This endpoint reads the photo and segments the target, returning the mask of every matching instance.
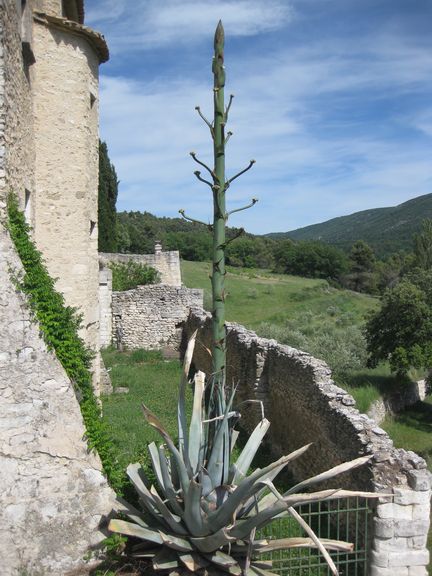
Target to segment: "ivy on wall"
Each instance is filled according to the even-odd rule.
[[[39,323],[42,335],[49,349],[54,351],[74,386],[85,425],[89,449],[95,449],[99,454],[105,474],[112,488],[119,494],[123,494],[127,484],[127,479],[115,456],[115,450],[106,425],[102,420],[100,407],[93,391],[90,367],[93,354],[78,335],[81,319],[74,308],[65,305],[63,295],[55,290],[55,281],[50,277],[41,255],[30,238],[29,227],[14,195],[9,195],[8,202],[9,231],[26,273],[18,281],[19,288],[27,295],[30,307]]]

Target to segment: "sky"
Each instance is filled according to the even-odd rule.
[[[120,180],[117,210],[147,211],[159,216],[177,217],[180,208],[189,216],[208,223],[212,218],[211,188],[195,179],[193,172],[198,168],[188,153],[193,150],[207,164],[212,164],[212,144],[209,130],[194,109],[198,104],[205,116],[213,118],[212,65],[214,29],[221,18],[225,29],[226,97],[234,93],[227,130],[234,132],[226,149],[227,178],[237,173],[255,159],[254,167],[232,184],[227,193],[228,210],[240,208],[256,196],[260,201],[252,209],[233,214],[227,224],[258,234],[287,231],[366,209],[396,205],[415,197],[432,192],[432,0],[134,0],[86,0],[86,24],[104,34],[110,49],[110,60],[100,68],[100,131]]]

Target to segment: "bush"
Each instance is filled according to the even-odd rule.
[[[124,291],[136,288],[139,285],[155,284],[161,281],[158,271],[151,267],[131,260],[126,263],[110,263],[109,267],[112,271],[112,289],[115,291]]]
[[[352,325],[340,328],[329,322],[323,321],[317,324],[307,326],[303,316],[301,319],[288,321],[285,326],[278,326],[268,323],[262,323],[257,332],[262,336],[274,339],[279,342],[307,352],[317,358],[324,360],[330,367],[335,378],[340,381],[350,371],[365,368],[367,359],[366,344],[361,328]]]

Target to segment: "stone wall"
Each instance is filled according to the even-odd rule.
[[[99,272],[99,312],[100,316],[99,325],[100,335],[99,333],[100,344],[101,348],[109,346],[112,342],[112,271],[108,268],[102,268]]]
[[[41,338],[39,328],[29,311],[25,298],[17,290],[9,275],[18,276],[21,272],[21,265],[5,228],[0,223],[0,277],[2,289],[0,295],[0,431],[0,552],[2,576],[18,576],[23,574],[66,575],[71,570],[82,566],[85,553],[105,536],[97,529],[102,517],[111,511],[113,495],[102,474],[99,459],[89,451],[84,439],[85,429],[72,385],[53,353],[49,352]]]
[[[367,413],[374,420],[379,423],[383,421],[387,415],[391,415],[396,414],[413,405],[420,401],[423,401],[430,392],[428,383],[424,380],[419,380],[421,381],[405,383],[401,388],[390,395],[373,402]]]
[[[160,244],[156,244],[155,250],[155,254],[123,254],[99,253],[99,260],[102,266],[107,266],[110,262],[117,263],[126,263],[132,261],[155,268],[159,272],[161,283],[173,286],[181,286],[181,280],[180,259],[178,251],[162,251]]]
[[[18,197],[21,209],[25,208],[26,189],[30,194],[34,192],[34,160],[33,121],[31,91],[31,80],[32,70],[31,66],[26,66],[23,60],[21,38],[22,25],[21,16],[21,2],[6,1],[1,3],[0,18],[0,198],[4,200],[10,192],[14,192]],[[31,207],[29,203],[27,216],[31,218]]]
[[[113,316],[112,329],[113,343],[132,349],[142,348],[149,349],[158,349],[165,347],[177,349],[181,339],[181,325],[187,318],[191,307],[202,306],[203,298],[203,291],[199,289],[192,289],[161,284],[140,286],[135,289],[123,292],[113,292],[112,299],[112,312]]]
[[[354,398],[333,383],[329,369],[325,363],[307,354],[271,340],[263,339],[239,325],[229,323],[227,341],[227,381],[239,385],[238,400],[262,400],[266,416],[271,421],[267,447],[276,456],[288,453],[308,443],[314,443],[305,455],[292,463],[290,470],[295,479],[299,480],[361,455],[372,455],[369,464],[332,482],[334,486],[394,494],[393,500],[381,500],[374,508],[374,534],[368,576],[426,576],[429,554],[426,545],[429,523],[431,489],[430,476],[423,459],[412,452],[395,449],[390,438],[374,421],[356,409]],[[183,346],[194,330],[200,328],[193,361],[196,368],[209,373],[211,369],[210,358],[206,348],[211,348],[210,317],[201,310],[193,310],[185,324],[183,339]],[[242,423],[247,430],[251,430],[261,417],[259,404],[250,404],[242,413]]]
[[[98,71],[100,56],[78,24],[71,30],[72,23],[42,14],[36,14],[33,33],[33,49],[36,60],[33,87],[34,118],[36,157],[36,186],[34,208],[34,237],[37,245],[44,255],[50,275],[57,279],[57,289],[63,293],[67,304],[77,308],[83,315],[82,335],[88,345],[95,351],[99,349],[98,330],[99,319],[98,300],[97,204],[98,172]],[[48,7],[54,10],[55,6],[51,3]]]

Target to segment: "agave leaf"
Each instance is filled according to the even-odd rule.
[[[158,552],[160,551],[160,547],[156,548],[140,551],[131,554],[133,558],[141,559],[147,558],[151,558],[155,557]]]
[[[287,549],[308,547],[309,548],[318,548],[317,543],[309,537],[294,537],[290,538],[286,538],[274,540],[270,540],[265,546],[254,546],[253,549],[254,554],[262,554],[274,551]],[[352,552],[353,548],[353,544],[335,540],[321,538],[320,541],[325,549],[334,550],[347,553]]]
[[[261,563],[255,562],[253,562],[250,566],[247,572],[247,576],[277,576],[279,575],[275,573],[270,571],[265,568],[261,567]],[[267,566],[270,567],[271,569],[271,566]]]
[[[240,433],[238,430],[233,429],[231,432],[231,444],[230,448],[231,452],[232,453]]]
[[[188,535],[188,531],[181,525],[181,518],[173,515],[166,505],[162,500],[157,492],[153,486],[152,486],[150,491],[153,497],[155,505],[159,511],[161,515],[170,529],[176,533],[184,536]]]
[[[193,479],[190,481],[188,493],[184,495],[184,520],[189,532],[193,536],[200,537],[208,535],[210,531],[207,520],[203,515],[203,512],[201,508],[201,504],[202,488],[201,484],[196,482]]]
[[[181,552],[189,552],[193,551],[193,548],[189,541],[171,534],[167,534],[161,531],[159,531],[163,544],[168,547]]]
[[[268,483],[274,480],[282,469],[287,465],[283,463],[281,466],[275,468],[269,472],[265,480],[261,480],[260,483],[262,486],[249,500],[248,499],[241,510],[240,510],[238,515],[242,517],[248,516],[252,511],[259,511],[274,503],[279,499],[273,494],[267,494],[268,490]],[[297,451],[291,454],[292,460],[298,457],[306,451],[312,444],[308,444]]]
[[[238,484],[238,482],[246,476],[252,461],[271,423],[266,419],[264,418],[255,428],[236,462],[236,470],[230,483],[234,484]]]
[[[202,442],[202,435],[203,431],[202,422],[202,404],[205,385],[205,374],[199,371],[195,376],[195,385],[193,405],[189,434],[189,459],[192,470],[194,474],[196,473],[202,464],[203,454],[203,448],[205,453],[205,447]]]
[[[174,486],[171,478],[167,460],[165,452],[162,446],[159,446],[158,450],[159,454],[159,458],[161,473],[165,490],[165,494],[171,506],[173,511],[181,517],[183,517],[183,510],[178,502],[178,500]]]
[[[223,528],[216,532],[203,537],[191,537],[190,540],[195,547],[202,553],[212,553],[220,548],[225,545],[233,542],[237,539],[231,537],[228,533],[227,528]]]
[[[200,555],[196,553],[177,553],[180,560],[186,567],[186,568],[192,572],[195,572],[199,570],[208,567],[209,563],[205,558]]]
[[[132,482],[140,498],[140,500],[147,510],[160,521],[163,523],[163,518],[162,518],[151,493],[145,484],[143,478],[145,477],[141,466],[139,463],[133,463],[128,466],[126,470],[128,476]]]
[[[142,408],[145,416],[149,424],[153,427],[158,430],[158,431],[164,439],[175,463],[179,476],[180,482],[183,492],[187,491],[189,483],[189,476],[184,462],[181,455],[175,445],[172,439],[158,418],[142,403]]]
[[[300,525],[306,532],[310,537],[312,541],[320,551],[334,575],[338,576],[338,570],[331,557],[328,553],[322,541],[318,537],[309,525],[303,520],[299,514],[295,509],[291,507],[288,510],[291,515]]]
[[[210,476],[205,468],[202,468],[199,473],[199,477],[200,483],[202,486],[202,496],[205,498],[213,491],[214,487],[212,480]]]
[[[108,529],[112,532],[114,532],[129,536],[134,536],[142,539],[148,541],[158,544],[163,545],[163,540],[161,534],[159,531],[148,528],[143,527],[127,521],[113,519],[109,522]]]
[[[163,493],[165,494],[165,486],[161,471],[160,456],[158,449],[155,443],[156,442],[152,442],[148,445],[148,449],[152,463],[152,466],[156,476],[159,485]]]
[[[184,456],[188,454],[188,448],[186,408],[185,395],[189,372],[193,356],[197,333],[197,329],[192,335],[188,342],[183,364],[183,369],[179,388],[178,409],[178,432],[180,453]]]
[[[282,457],[265,468],[256,470],[239,484],[236,489],[216,512],[209,517],[209,521],[215,530],[227,525],[230,523],[237,509],[244,500],[248,499],[261,489],[260,480],[267,478],[275,469],[279,472],[291,461],[302,454],[311,446],[307,445],[288,455]]]
[[[358,467],[363,465],[370,460],[372,456],[367,456],[361,457],[351,461],[340,464],[326,471],[315,476],[305,480],[294,486],[283,494],[286,496],[298,492],[303,489],[319,482],[326,481],[332,478],[337,475],[354,469]]]
[[[148,524],[145,522],[145,518],[143,514],[133,506],[127,502],[127,501],[117,495],[115,501],[118,505],[115,508],[117,512],[124,514],[134,522],[145,528],[149,528]]]
[[[223,570],[228,572],[236,576],[241,576],[242,571],[237,561],[231,556],[221,551],[217,551],[213,553],[205,555],[205,558],[215,565]]]
[[[239,538],[246,538],[254,528],[258,529],[264,526],[270,521],[285,511],[290,507],[296,506],[300,504],[309,503],[356,496],[368,498],[372,497],[379,498],[383,494],[355,491],[350,491],[337,489],[331,490],[332,489],[308,494],[294,494],[289,496],[283,497],[283,501],[277,500],[274,504],[267,507],[256,514],[242,521],[238,521],[236,525],[230,530],[230,535]]]
[[[179,567],[180,563],[177,554],[173,550],[162,548],[153,559],[152,563],[154,570],[171,570]]]
[[[229,446],[229,425],[228,418],[232,405],[234,399],[235,389],[233,389],[226,405],[222,398],[224,398],[224,393],[222,390],[219,395],[219,410],[218,414],[223,415],[223,419],[217,422],[216,427],[216,432],[213,441],[211,453],[207,465],[207,469],[215,486],[220,485],[224,483],[224,467],[228,470],[229,462],[224,462],[224,446]]]
[[[387,494],[368,492],[337,489],[330,489],[311,493],[293,494],[288,496],[284,496],[284,502],[290,506],[296,506],[303,503],[314,503],[314,502],[353,497],[376,498],[387,497],[391,498],[392,494]]]

